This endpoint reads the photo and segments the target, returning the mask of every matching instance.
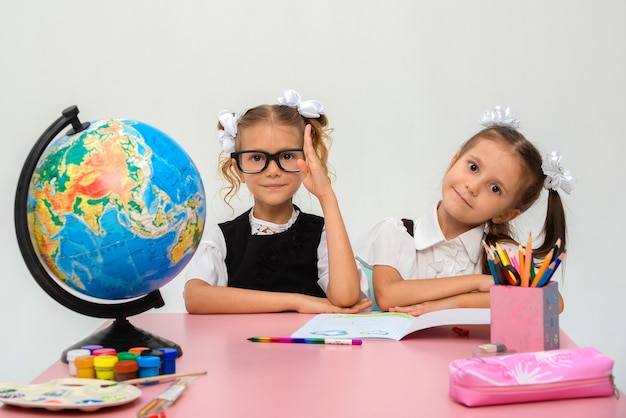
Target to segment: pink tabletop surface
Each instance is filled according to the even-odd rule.
[[[336,346],[309,344],[254,343],[246,340],[253,336],[288,336],[313,316],[291,313],[240,315],[195,315],[163,313],[148,313],[129,318],[132,324],[178,343],[183,348],[183,356],[177,360],[177,372],[207,370],[208,374],[197,377],[191,385],[166,412],[168,418],[211,417],[377,417],[381,416],[510,418],[515,417],[626,417],[626,399],[610,397],[581,399],[469,408],[452,401],[448,396],[448,365],[452,359],[469,357],[479,344],[489,342],[489,326],[465,326],[470,332],[469,337],[460,337],[449,327],[433,328],[416,332],[399,341],[364,341],[363,346]],[[141,387],[142,396],[129,404],[100,409],[87,414],[92,417],[134,417],[139,409],[168,387],[169,383]],[[77,417],[87,413],[65,410],[54,412],[3,405],[0,409],[0,417],[46,416],[51,417]],[[36,378],[34,384],[69,376],[67,365],[58,361]],[[562,332],[561,348],[574,347],[574,343]]]

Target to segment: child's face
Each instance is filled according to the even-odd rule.
[[[244,174],[235,168],[242,183],[245,183],[254,197],[255,205],[254,215],[260,218],[271,221],[271,219],[264,218],[264,211],[273,212],[280,207],[289,207],[289,214],[291,214],[292,197],[300,187],[301,183],[300,172],[286,172],[280,169],[275,161],[270,161],[268,166],[264,171],[254,174]],[[261,122],[246,128],[239,132],[239,151],[253,150],[264,151],[272,154],[285,149],[302,148],[304,139],[296,127],[275,124],[268,122]]]
[[[450,163],[448,170],[443,179],[442,192],[442,203],[438,211],[440,222],[443,228],[448,223],[462,230],[468,230],[491,219],[497,223],[507,222],[521,213],[515,206],[520,191],[523,185],[522,175],[523,169],[521,160],[513,151],[512,147],[500,141],[483,139],[479,141],[462,155],[455,155]]]

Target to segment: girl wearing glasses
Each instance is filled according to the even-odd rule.
[[[186,271],[187,279],[184,294],[186,308],[189,313],[241,313],[295,311],[305,313],[339,312],[355,313],[372,305],[365,297],[368,293],[366,280],[361,279],[335,195],[330,182],[327,165],[329,134],[328,122],[321,103],[313,100],[302,101],[298,92],[288,89],[280,99],[278,105],[260,105],[238,116],[225,110],[219,114],[218,137],[225,151],[220,161],[220,172],[229,184],[225,191],[225,203],[229,203],[244,182],[254,198],[254,207],[232,220],[207,228],[196,252]],[[291,201],[302,183],[319,201],[325,218],[303,212]]]

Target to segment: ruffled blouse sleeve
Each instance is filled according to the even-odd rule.
[[[354,243],[353,248],[357,259],[367,268],[372,269],[374,265],[384,265],[393,267],[400,273],[403,278],[412,278],[416,273],[416,253],[414,241],[412,237],[407,231],[402,221],[396,218],[384,218],[378,222],[366,233]]]
[[[185,275],[186,281],[193,279],[199,279],[204,281],[211,285],[223,286],[227,286],[228,280],[228,275],[225,262],[226,254],[226,243],[222,231],[216,223],[210,227],[205,229],[200,243],[194,255],[185,270]]]

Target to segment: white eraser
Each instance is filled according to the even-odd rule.
[[[489,344],[485,344],[478,346],[481,351],[489,353],[502,352],[506,351],[506,347],[504,344],[500,343],[493,343]]]

